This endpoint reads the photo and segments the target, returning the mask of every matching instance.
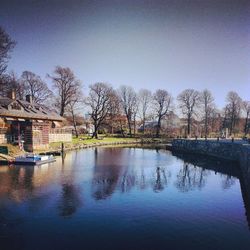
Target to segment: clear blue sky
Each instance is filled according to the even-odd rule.
[[[160,87],[170,91],[175,98],[184,88],[193,88],[200,90],[207,88],[211,90],[219,107],[223,106],[227,92],[231,90],[237,91],[242,98],[250,101],[250,1],[230,0],[199,0],[145,1],[133,0],[121,1],[117,0],[83,1],[46,0],[40,1],[9,1],[1,1],[0,16],[0,23],[17,43],[12,55],[8,70],[14,70],[19,74],[26,69],[41,75],[44,79],[47,73],[51,73],[56,65],[67,66],[71,68],[86,87],[90,84],[99,81],[109,82],[115,87],[124,84],[131,85],[136,89],[147,88],[153,91]]]

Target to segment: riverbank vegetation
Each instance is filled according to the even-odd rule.
[[[97,139],[96,138],[92,138],[88,136],[82,136],[82,135],[78,137],[73,136],[72,142],[58,142],[50,143],[48,148],[41,150],[34,150],[34,153],[53,152],[62,152],[62,146],[64,151],[65,151],[83,148],[102,146],[109,145],[120,145],[151,144],[165,144],[169,142],[169,140],[165,138],[142,138],[136,137],[138,138],[133,138],[127,137],[129,138],[117,137],[106,137],[102,135],[102,136]],[[24,151],[20,149],[18,145],[6,144],[1,144],[1,148],[5,147],[10,157],[15,157],[19,155],[23,155]],[[2,158],[0,153],[0,159]],[[3,154],[6,155],[6,153]]]
[[[71,143],[70,142],[64,143],[61,142],[51,143],[48,150],[43,150],[46,151],[62,151],[62,146],[64,151],[65,150],[70,150],[75,149],[92,147],[110,145],[119,145],[140,144],[165,144],[169,142],[170,140],[166,138],[139,138],[141,137],[133,138],[129,137],[125,138],[121,137],[106,137],[102,136],[97,139],[84,136],[79,136],[78,138],[74,137]]]

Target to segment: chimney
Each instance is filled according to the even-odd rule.
[[[29,93],[27,96],[26,94],[26,101],[30,103],[31,105],[32,103],[32,97]]]
[[[7,97],[13,100],[16,100],[16,91],[14,88],[12,89],[7,93]]]

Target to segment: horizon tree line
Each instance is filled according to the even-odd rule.
[[[215,127],[216,119],[221,118],[220,130],[227,127],[230,135],[236,132],[239,124],[240,118],[244,118],[243,132],[245,136],[249,133],[250,127],[250,101],[246,100],[243,101],[236,92],[231,91],[227,94],[225,107],[221,112],[217,109],[211,92],[206,89],[200,92],[193,89],[184,89],[177,97],[177,109],[174,104],[174,99],[171,94],[165,89],[157,89],[153,94],[150,90],[142,89],[137,93],[132,86],[123,85],[115,90],[110,84],[103,82],[99,82],[89,85],[89,93],[85,98],[83,95],[83,86],[81,81],[77,78],[72,70],[68,67],[56,66],[52,74],[47,74],[46,78],[51,80],[52,88],[51,90],[45,80],[38,75],[30,71],[24,71],[19,78],[14,72],[7,73],[8,60],[10,59],[10,55],[16,44],[4,30],[0,25],[0,95],[5,96],[11,89],[15,89],[17,98],[24,100],[26,95],[30,95],[33,101],[40,104],[48,104],[58,110],[60,116],[71,115],[76,136],[78,136],[77,129],[76,117],[81,112],[83,107],[88,107],[90,116],[94,126],[94,130],[93,137],[98,137],[98,131],[107,120],[112,125],[118,116],[123,115],[126,119],[126,123],[128,130],[128,134],[131,136],[136,134],[136,127],[139,119],[142,129],[143,134],[145,131],[146,122],[155,121],[155,136],[159,137],[162,130],[162,121],[179,109],[186,121],[187,130],[186,135],[191,137],[192,127],[195,120],[200,122],[204,130],[204,136],[208,137],[211,130]],[[119,121],[122,129],[121,120]]]

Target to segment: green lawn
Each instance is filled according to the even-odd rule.
[[[64,143],[64,147],[67,148],[71,147],[84,145],[88,146],[93,145],[104,144],[109,143],[107,144],[120,143],[126,143],[138,141],[138,142],[141,140],[134,138],[127,138],[109,137],[101,137],[101,136],[97,139],[91,138],[80,136],[82,137],[75,138],[77,137],[73,137],[72,142],[66,142]],[[61,142],[57,142],[55,143],[50,143],[50,149],[56,149],[60,148],[62,143]]]
[[[90,144],[102,142],[107,142],[111,143],[120,142],[125,142],[134,141],[137,139],[133,138],[125,138],[109,137],[100,137],[99,139],[91,138],[85,138],[79,137],[81,138],[73,138],[72,143],[75,144],[81,143],[89,145]]]
[[[131,138],[115,137],[111,137],[99,136],[99,139],[93,139],[89,137],[85,136],[80,136],[79,138],[73,137],[72,142],[65,142],[64,144],[64,148],[69,148],[67,149],[73,148],[77,148],[86,145],[86,147],[91,146],[98,146],[110,144],[110,145],[115,144],[120,144],[124,143],[129,144],[129,143],[134,144],[132,143],[138,142],[139,143],[143,141],[145,143],[158,143],[165,142],[163,141],[165,140],[153,138],[155,139],[149,138],[148,139],[144,138],[145,139],[139,138]],[[7,146],[8,148],[9,154],[10,156],[14,156],[19,155],[25,153],[22,151],[20,151],[19,147],[8,144],[2,144],[2,146]],[[56,151],[61,150],[62,142],[56,142],[54,143],[50,143],[49,148],[49,150],[54,151],[55,150]],[[35,150],[35,153],[40,153],[48,150]]]

